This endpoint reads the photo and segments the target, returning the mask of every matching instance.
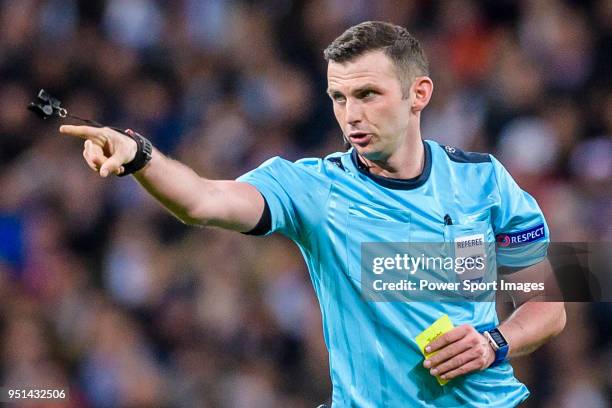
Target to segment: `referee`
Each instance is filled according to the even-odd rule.
[[[512,272],[507,279],[527,273],[551,274],[546,256],[548,229],[540,208],[529,194],[521,190],[501,164],[492,155],[466,152],[421,138],[420,115],[432,96],[433,84],[428,75],[428,63],[419,43],[404,28],[384,22],[365,22],[348,29],[323,52],[328,63],[328,89],[337,121],[351,150],[321,159],[304,159],[292,163],[276,156],[235,181],[206,180],[185,165],[164,156],[141,136],[128,130],[125,135],[110,129],[85,126],[61,126],[60,133],[85,139],[83,155],[89,166],[101,176],[133,174],[140,184],[183,223],[224,228],[255,235],[282,233],[297,243],[306,261],[320,305],[333,385],[332,405],[339,407],[402,407],[515,406],[527,398],[530,391],[515,378],[508,359],[530,353],[562,330],[565,324],[564,303],[544,303],[520,296],[514,298],[515,312],[500,324],[493,302],[368,302],[362,298],[360,261],[362,242],[457,242],[464,237],[481,237],[486,242],[500,241],[493,264]],[[438,352],[425,361],[414,338],[445,313],[456,327],[430,343],[426,352]],[[435,377],[451,381],[440,387]],[[517,241],[542,245],[512,245]]]

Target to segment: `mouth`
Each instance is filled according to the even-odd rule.
[[[361,147],[365,146],[370,142],[372,135],[368,133],[362,132],[351,132],[348,136],[350,142]]]

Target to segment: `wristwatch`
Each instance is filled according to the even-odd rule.
[[[509,345],[507,341],[501,332],[498,328],[494,328],[483,332],[483,334],[487,339],[489,343],[495,352],[495,359],[491,366],[495,366],[505,361],[509,350]]]

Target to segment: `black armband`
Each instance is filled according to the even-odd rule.
[[[271,230],[272,226],[272,221],[270,208],[267,201],[264,196],[264,209],[260,218],[260,219],[255,227],[249,231],[242,233],[246,235],[262,236],[266,234]]]
[[[136,172],[145,167],[152,157],[152,145],[150,141],[141,135],[127,128],[123,133],[134,140],[137,145],[137,150],[133,160],[123,165],[124,171],[118,177],[122,177]]]

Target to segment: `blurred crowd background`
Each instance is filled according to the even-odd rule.
[[[346,28],[364,20],[386,20],[405,25],[422,43],[430,60],[435,92],[423,119],[423,137],[469,150],[493,152],[542,206],[555,242],[611,241],[612,111],[612,2],[604,0],[576,1],[548,0],[454,0],[450,1],[284,0],[5,0],[0,2],[0,385],[70,387],[72,407],[313,407],[329,398],[331,389],[319,311],[304,263],[295,245],[281,237],[257,238],[216,230],[184,226],[163,210],[129,178],[102,179],[89,170],[81,156],[82,143],[59,136],[57,121],[41,121],[24,109],[41,87],[60,98],[73,114],[143,133],[161,150],[210,178],[233,179],[277,154],[289,159],[323,155],[344,149],[326,90],[324,47]],[[532,355],[513,362],[518,376],[533,392],[525,407],[612,407],[612,308],[609,303],[568,303],[568,325],[563,334]]]

